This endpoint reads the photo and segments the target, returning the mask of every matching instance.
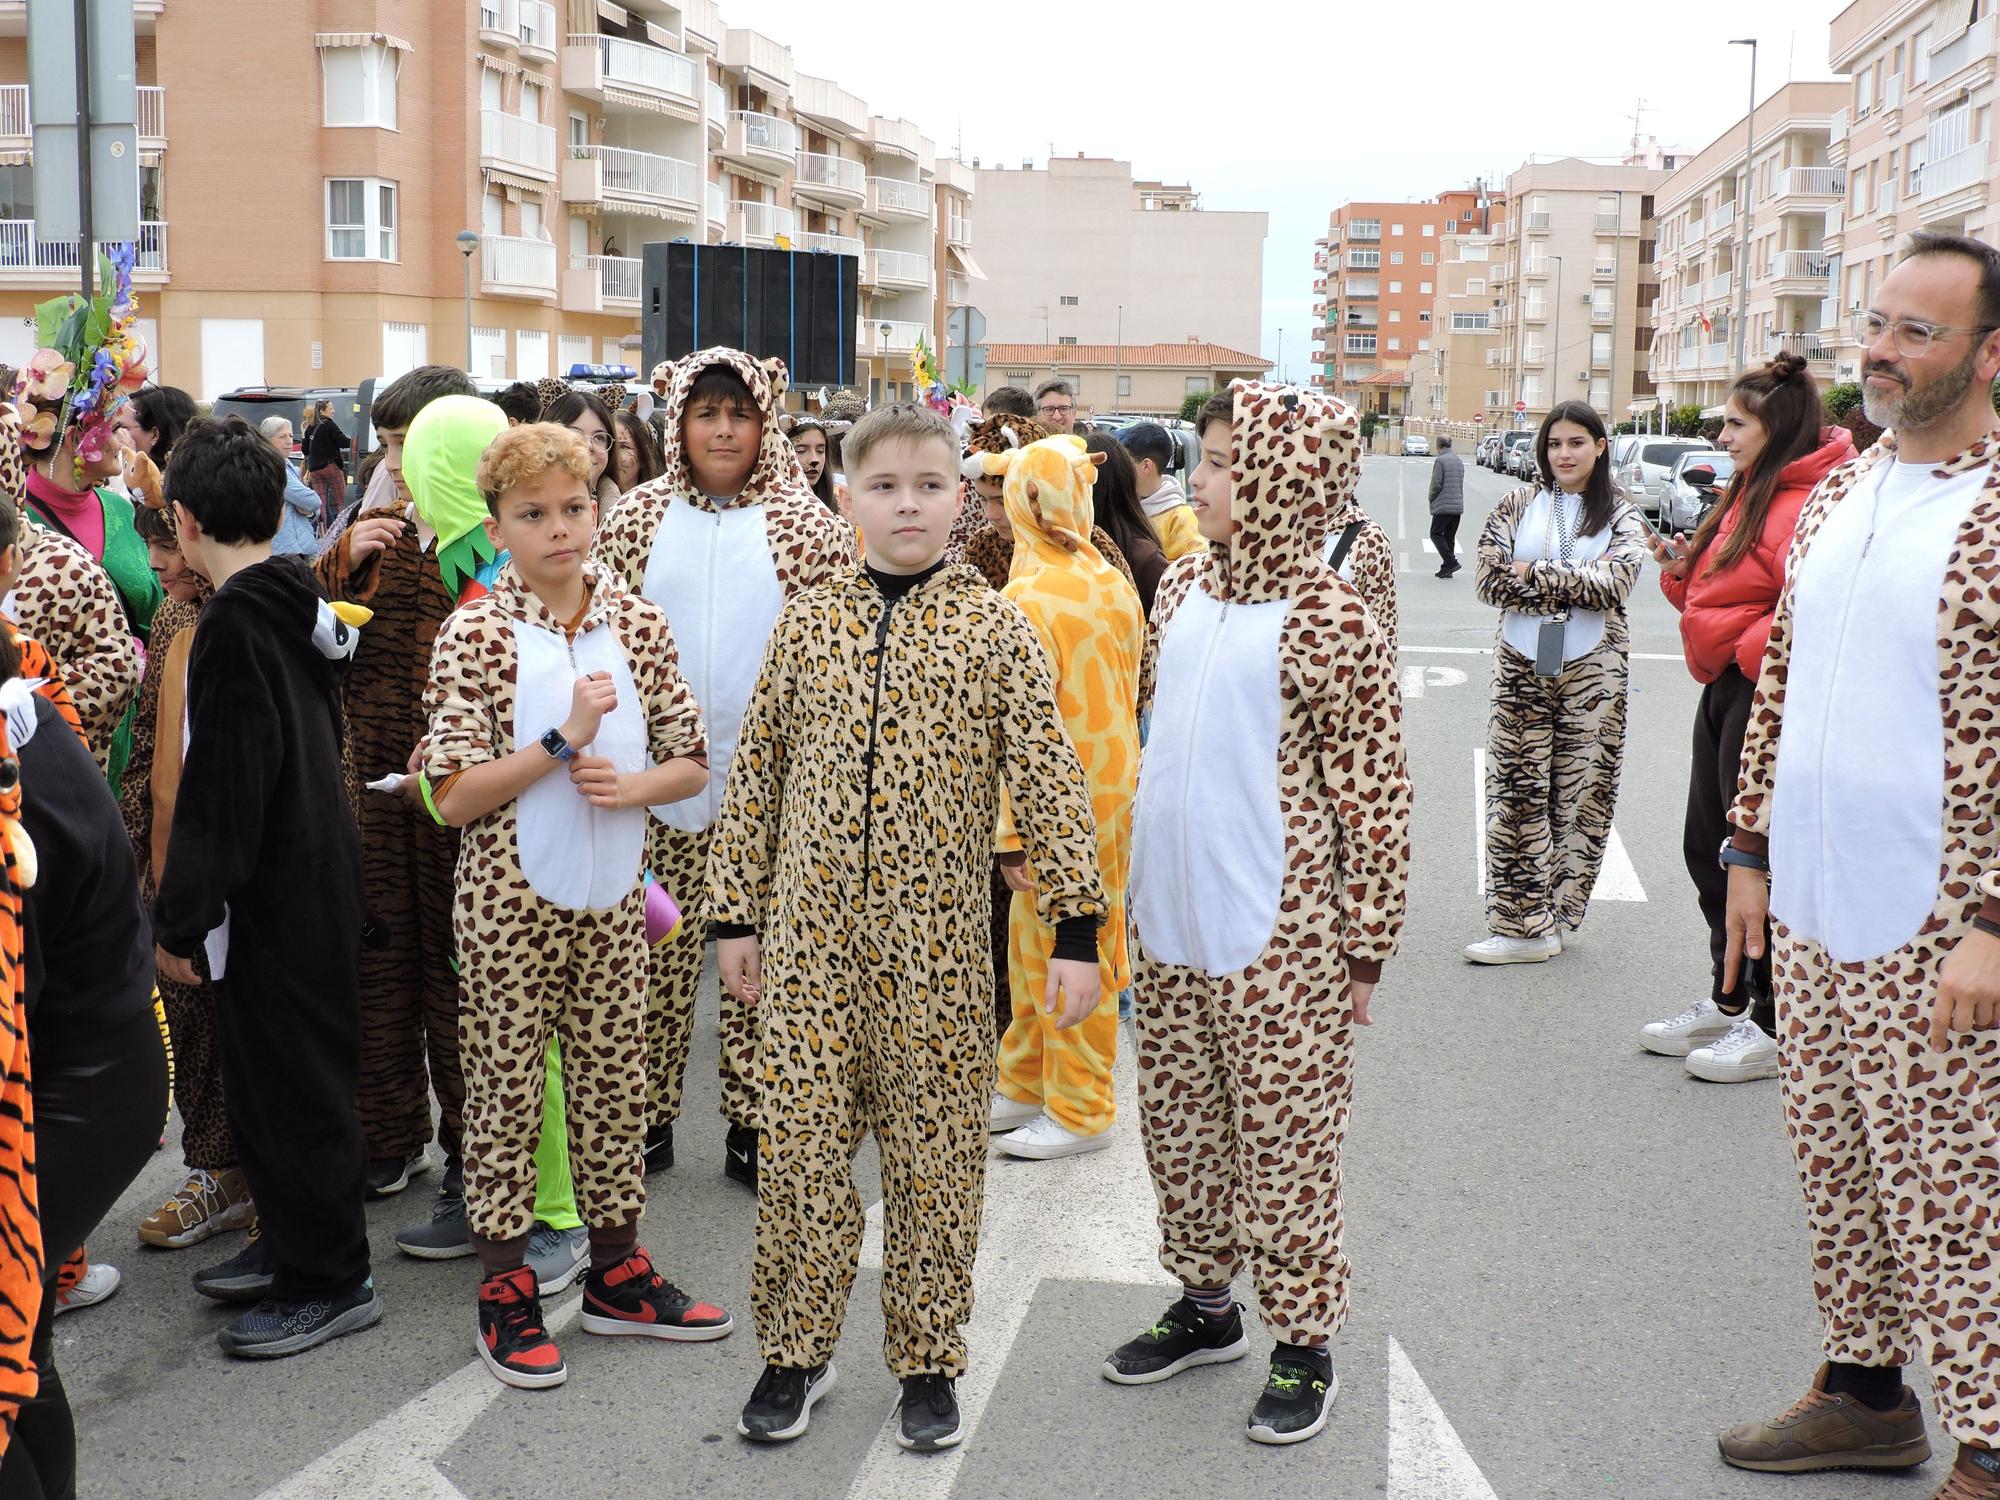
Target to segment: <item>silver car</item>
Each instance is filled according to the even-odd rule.
[[[1631,445],[1627,450],[1621,467],[1614,468],[1613,479],[1631,501],[1639,506],[1647,516],[1659,516],[1662,494],[1676,462],[1688,452],[1716,452],[1704,440],[1666,437],[1652,437]]]
[[[1501,450],[1499,465],[1501,472],[1532,482],[1538,476],[1538,463],[1535,453],[1535,438],[1533,434],[1522,434],[1511,438]]]
[[[1720,450],[1697,449],[1682,454],[1662,489],[1659,505],[1659,527],[1662,532],[1670,535],[1677,532],[1691,535],[1721,493],[1725,491],[1734,473],[1733,456]],[[1707,485],[1698,486],[1689,480],[1690,471],[1711,470],[1713,478]]]

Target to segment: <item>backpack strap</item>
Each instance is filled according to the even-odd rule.
[[[1360,521],[1355,521],[1344,527],[1327,562],[1337,573],[1347,558],[1364,523]]]

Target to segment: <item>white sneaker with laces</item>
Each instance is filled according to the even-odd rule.
[[[1778,1045],[1746,1014],[1738,1019],[1721,1039],[1708,1046],[1691,1051],[1686,1057],[1685,1066],[1690,1075],[1711,1082],[1734,1083],[1775,1077],[1779,1071]]]
[[[1093,1135],[1083,1135],[1071,1131],[1049,1116],[1038,1113],[1035,1119],[1013,1132],[1000,1136],[995,1143],[1005,1154],[1026,1159],[1049,1160],[1093,1152],[1111,1145],[1109,1129]]]
[[[1544,962],[1561,954],[1562,944],[1559,932],[1539,937],[1515,937],[1495,935],[1469,945],[1463,951],[1464,959],[1476,964],[1496,965]]]
[[[1646,1024],[1640,1029],[1639,1042],[1643,1049],[1662,1056],[1685,1057],[1694,1049],[1719,1041],[1731,1028],[1736,1018],[1721,1011],[1712,998],[1702,998],[1672,1018]]]
[[[69,1289],[58,1294],[53,1316],[59,1316],[77,1309],[98,1304],[108,1299],[118,1291],[122,1282],[122,1275],[114,1265],[93,1261],[79,1280]]]
[[[1040,1102],[1023,1102],[1014,1100],[996,1090],[993,1095],[992,1107],[989,1128],[992,1133],[999,1134],[1013,1131],[1043,1116]]]

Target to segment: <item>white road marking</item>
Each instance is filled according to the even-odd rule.
[[[1399,571],[1406,573],[1413,571],[1410,561],[1410,554],[1406,551],[1399,553]]]
[[[1605,853],[1591,899],[1597,901],[1646,902],[1648,898],[1615,826],[1611,830]]]
[[[1399,1342],[1393,1336],[1388,1339],[1389,1416],[1388,1437],[1387,1500],[1498,1500],[1495,1494]]]
[[[1469,680],[1467,674],[1457,668],[1408,665],[1400,668],[1400,682],[1401,694],[1405,700],[1424,697],[1428,688],[1444,688],[1462,686]]]
[[[1420,545],[1423,552],[1433,556],[1438,556],[1437,550],[1434,543],[1427,538],[1420,540]]]
[[[1400,542],[1406,538],[1406,525],[1404,505],[1404,478],[1407,465],[1399,463],[1398,468],[1397,501],[1397,538]]]

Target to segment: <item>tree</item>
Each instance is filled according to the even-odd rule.
[[[1612,435],[1630,435],[1636,432],[1635,424],[1629,420],[1615,424],[1612,430]]]
[[[1381,424],[1378,415],[1371,411],[1362,413],[1361,422],[1361,438],[1364,445],[1371,443],[1378,428]]]
[[[1190,393],[1185,397],[1180,410],[1180,420],[1191,423],[1196,420],[1203,405],[1216,394],[1212,388]]]
[[[1697,404],[1689,403],[1673,407],[1668,420],[1668,430],[1670,435],[1682,437],[1699,437],[1702,424],[1701,407]]]
[[[1862,405],[1862,392],[1859,384],[1850,382],[1829,386],[1823,394],[1823,404],[1830,420],[1836,424],[1842,424],[1847,416]]]

